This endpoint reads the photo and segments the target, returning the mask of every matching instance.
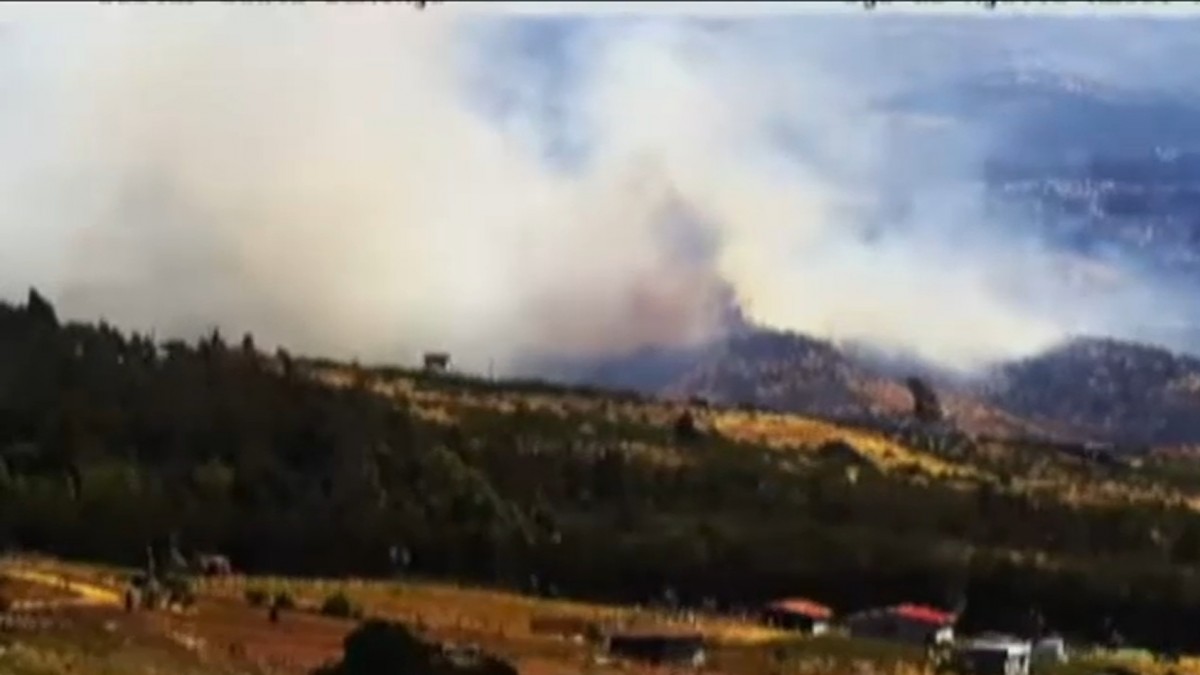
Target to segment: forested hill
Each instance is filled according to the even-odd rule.
[[[1104,638],[1107,620],[1143,645],[1200,647],[1192,627],[1200,617],[1200,585],[1192,571],[1200,561],[1200,479],[1188,463],[1151,459],[1139,469],[1092,464],[1039,449],[992,443],[933,447],[797,416],[728,409],[683,409],[678,405],[532,383],[495,383],[293,359],[283,352],[263,354],[248,337],[229,345],[217,334],[194,343],[154,341],[103,326],[62,323],[46,300],[32,293],[26,305],[0,307],[0,543],[110,562],[140,564],[147,542],[175,532],[187,548],[223,551],[243,570],[285,573],[429,575],[501,585],[539,593],[692,604],[747,605],[780,595],[808,595],[846,611],[886,602],[911,601],[966,607],[965,626],[1023,631],[1035,617],[1069,634]]]

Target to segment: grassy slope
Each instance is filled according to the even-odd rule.
[[[982,483],[1000,485],[1079,505],[1132,503],[1187,504],[1200,511],[1200,473],[1181,481],[1187,470],[1176,467],[1168,477],[1162,470],[1117,475],[1099,475],[1083,463],[1042,451],[1032,454],[1024,449],[998,442],[989,443],[971,458],[949,458],[907,447],[880,433],[798,415],[723,408],[697,411],[701,422],[732,440],[765,444],[780,451],[796,453],[799,460],[828,441],[847,441],[881,470],[909,472],[918,480],[940,480],[967,487]],[[449,424],[473,409],[512,412],[520,407],[557,413],[636,421],[666,428],[683,409],[683,404],[534,383],[517,385],[464,378],[430,378],[414,371],[392,369],[371,371],[323,362],[309,368],[313,376],[333,386],[346,386],[364,378],[376,392],[410,405],[425,418]],[[646,455],[661,461],[685,461],[678,449],[666,446],[642,447]]]

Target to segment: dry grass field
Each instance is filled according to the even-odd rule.
[[[180,673],[305,673],[340,654],[341,639],[354,627],[355,621],[319,616],[314,609],[330,594],[342,591],[363,607],[365,615],[404,621],[428,638],[443,642],[476,644],[511,661],[525,675],[564,675],[580,673],[654,673],[656,669],[629,663],[593,664],[594,649],[582,640],[539,628],[595,625],[702,631],[714,645],[709,673],[761,673],[757,666],[767,658],[787,672],[830,672],[792,669],[804,662],[820,663],[822,658],[803,656],[780,661],[770,655],[783,634],[745,622],[716,617],[682,620],[648,610],[526,597],[509,593],[442,584],[231,577],[200,584],[198,605],[186,613],[150,612],[126,613],[114,603],[69,608],[56,613],[67,620],[50,631],[17,635],[17,647],[9,646],[0,658],[0,673],[72,673],[149,672],[142,667],[152,661]],[[57,588],[59,579],[66,577],[76,590],[92,596],[115,592],[121,571],[45,559],[24,559],[0,566],[9,575],[37,571]],[[243,598],[248,588],[289,592],[299,607],[284,614],[279,624],[270,623],[265,609],[253,607]],[[29,598],[47,592],[37,582],[21,581],[7,587]],[[117,671],[101,664],[105,658],[121,665]]]
[[[797,415],[735,411],[721,411],[713,415],[713,424],[717,431],[736,440],[763,443],[775,448],[796,450],[815,449],[828,442],[839,441],[849,443],[881,469],[890,470],[905,468],[937,478],[955,478],[978,477],[982,474],[973,467],[953,463],[926,453],[920,453],[888,439],[881,434],[846,428],[827,422]]]
[[[132,675],[136,673],[195,675],[301,675],[339,655],[343,637],[356,626],[356,621],[320,616],[314,610],[326,596],[342,591],[362,606],[366,615],[401,620],[432,640],[476,644],[511,661],[523,675],[576,675],[580,673],[642,675],[677,673],[678,669],[657,669],[633,663],[593,663],[593,648],[579,640],[537,629],[539,624],[566,626],[595,624],[699,630],[711,640],[710,662],[702,671],[711,675],[807,675],[852,673],[856,675],[932,675],[915,649],[834,637],[794,638],[731,618],[703,617],[685,620],[642,609],[527,597],[510,593],[432,583],[244,577],[213,579],[199,585],[199,603],[188,612],[125,612],[114,600],[123,571],[38,558],[0,560],[0,577],[13,599],[63,599],[62,577],[69,581],[74,595],[96,599],[90,604],[63,606],[50,627],[0,634],[0,673],[7,675]],[[1200,674],[1200,660],[1188,659],[1169,665],[1132,653],[1078,661],[1058,671],[1063,675],[1094,672],[1101,663],[1118,662],[1139,675]],[[288,592],[297,600],[298,608],[284,613],[279,623],[270,623],[265,609],[251,606],[243,597],[250,588]]]

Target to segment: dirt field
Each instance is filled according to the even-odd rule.
[[[402,620],[429,638],[441,642],[473,644],[512,661],[524,675],[572,675],[584,670],[592,650],[563,636],[533,634],[529,624],[534,617],[547,615],[582,617],[595,622],[621,616],[626,610],[574,603],[541,601],[512,594],[435,585],[364,583],[301,582],[293,580],[233,578],[199,585],[200,599],[191,612],[125,612],[114,584],[120,572],[59,563],[23,561],[7,568],[6,585],[14,599],[47,601],[59,605],[57,629],[33,641],[43,650],[38,657],[48,663],[80,663],[76,657],[47,657],[56,650],[54,634],[121,636],[126,645],[137,644],[180,663],[227,672],[257,672],[299,675],[340,656],[343,637],[357,625],[355,621],[320,616],[310,611],[332,592],[345,591],[372,616]],[[247,587],[289,591],[302,609],[284,612],[278,624],[269,622],[267,609],[252,607],[244,598]],[[650,669],[631,667],[594,667],[591,673],[651,673]],[[120,651],[111,642],[99,639],[93,652]],[[65,666],[63,672],[94,672]],[[633,617],[645,624],[647,616]],[[93,599],[82,607],[80,599]],[[68,592],[62,578],[70,580]]]
[[[172,636],[180,642],[190,643],[193,649],[216,659],[245,664],[285,673],[305,673],[340,656],[343,638],[355,627],[355,622],[324,617],[304,612],[284,612],[278,623],[270,623],[267,610],[225,599],[202,599],[191,613],[175,614],[163,612],[145,613],[141,616],[149,622],[155,632]]]

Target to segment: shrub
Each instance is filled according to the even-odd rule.
[[[245,591],[245,598],[248,604],[254,607],[262,607],[266,606],[270,598],[268,593],[264,590],[259,588],[250,588]]]
[[[352,618],[357,615],[361,615],[361,611],[359,610],[345,593],[339,591],[325,599],[320,610],[323,615],[342,618]]]
[[[341,671],[347,675],[369,675],[382,672],[419,672],[432,670],[436,652],[433,646],[424,642],[402,625],[390,622],[372,621],[362,625],[344,639]]]
[[[700,439],[702,434],[696,423],[695,419],[689,411],[685,411],[676,420],[674,427],[675,436],[677,441],[681,443],[689,443],[694,442]]]

